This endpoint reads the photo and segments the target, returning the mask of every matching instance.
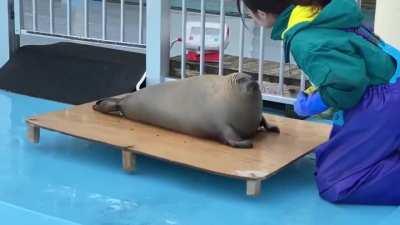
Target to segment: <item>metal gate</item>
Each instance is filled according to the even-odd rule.
[[[278,92],[273,94],[262,88],[262,95],[264,100],[287,104],[293,104],[296,99],[292,96],[288,96],[284,94],[285,68],[284,49],[283,42],[281,42],[279,68],[277,76],[279,77],[278,82]],[[219,40],[221,40],[219,50],[220,57],[219,66],[219,75],[223,75],[224,65],[224,33],[223,31],[225,26],[226,20],[225,0],[219,0],[220,4],[219,14],[220,34]],[[200,11],[201,35],[200,60],[200,67],[199,72],[200,76],[204,74],[205,59],[204,57],[205,35],[206,13],[206,8],[205,6],[206,0],[200,0],[201,7]],[[265,44],[264,42],[265,38],[265,28],[261,27],[259,32],[260,34],[259,40],[258,71],[258,80],[260,87],[263,87],[264,66],[265,50],[264,52]],[[245,28],[241,20],[237,26],[240,26],[239,43],[232,43],[239,45],[239,64],[237,70],[242,73],[243,69],[243,58],[245,37],[244,34]],[[187,19],[187,4],[188,0],[182,0],[181,23],[181,37],[185,39],[187,31],[186,29]],[[186,74],[185,70],[186,66],[186,46],[184,40],[181,47],[181,78],[185,78]],[[307,79],[304,73],[301,70],[301,75],[297,78],[300,80],[298,90],[303,91],[305,90]],[[241,5],[242,13],[244,10],[243,1]],[[361,7],[361,0],[357,0],[357,2]]]
[[[292,97],[284,95],[284,87],[285,67],[283,46],[283,42],[281,42],[281,46],[279,68],[277,76],[279,77],[278,82],[278,89],[277,94],[271,94],[262,88],[262,95],[264,100],[288,104],[293,104],[295,99]],[[258,80],[260,87],[264,87],[263,80],[264,73],[265,45],[264,41],[265,39],[265,30],[262,26],[259,30],[260,38],[259,36],[258,73]],[[205,59],[204,58],[205,33],[206,15],[206,8],[205,6],[206,0],[201,0],[201,35],[200,60],[200,67],[199,72],[200,76],[204,74]],[[237,71],[243,72],[245,37],[244,33],[245,31],[245,27],[241,20],[237,25],[240,29],[239,36],[239,43],[231,43],[239,46],[239,52],[238,56],[239,60]],[[219,40],[221,40],[219,50],[220,57],[219,66],[219,75],[223,75],[224,67],[224,45],[225,47],[224,38],[224,32],[220,32]],[[182,0],[182,4],[181,37],[186,37],[187,29],[186,31],[187,17],[187,0]],[[220,31],[223,31],[226,23],[226,19],[225,0],[219,0],[220,3],[219,16]],[[187,51],[185,43],[183,41],[181,48],[181,78],[185,78],[186,74],[185,70],[186,64],[186,60],[185,56]],[[300,85],[299,89],[302,91],[305,89],[306,79],[303,72],[298,79],[300,80]],[[244,7],[243,2],[241,6],[243,12]]]
[[[145,28],[145,4],[143,0],[60,0],[14,0],[15,24],[15,34],[22,35],[37,36],[87,44],[94,44],[121,49],[128,49],[139,52],[145,52],[145,36],[144,32]],[[129,40],[127,37],[127,27],[137,37],[133,38],[131,34]],[[80,28],[80,32],[72,32],[75,27]],[[126,20],[127,17],[135,19]]]

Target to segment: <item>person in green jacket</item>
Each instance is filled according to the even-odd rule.
[[[321,197],[331,202],[340,203],[400,205],[400,82],[396,81],[400,74],[400,51],[392,47],[362,25],[363,16],[357,3],[353,0],[237,0],[239,12],[242,1],[249,10],[250,15],[259,26],[272,27],[271,39],[284,40],[287,60],[291,52],[299,68],[303,70],[315,88],[313,93],[300,92],[294,105],[296,113],[305,117],[319,114],[331,108],[336,111],[333,128],[329,140],[316,148],[316,181]]]

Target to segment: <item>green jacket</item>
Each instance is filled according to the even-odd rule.
[[[363,16],[360,10],[354,0],[332,0],[320,13],[313,21],[300,23],[292,27],[284,33],[283,38],[290,50],[297,64],[307,75],[312,83],[317,86],[324,103],[336,109],[348,109],[356,105],[361,99],[365,91],[368,86],[383,84],[388,83],[395,71],[395,64],[392,58],[378,47],[355,34],[340,29],[349,28],[360,26]],[[279,40],[287,27],[293,6],[287,9],[278,17],[271,34],[272,39]]]

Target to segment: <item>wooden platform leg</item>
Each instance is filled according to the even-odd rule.
[[[259,195],[261,192],[261,180],[247,180],[246,185],[246,192],[248,196],[252,196],[253,197]]]
[[[37,125],[29,124],[28,122],[27,133],[28,139],[33,143],[39,143],[40,137],[40,127],[36,126]]]
[[[126,150],[122,150],[122,157],[123,169],[127,172],[133,172],[135,170],[136,158],[133,152]]]

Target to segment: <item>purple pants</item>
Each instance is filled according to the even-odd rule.
[[[344,122],[342,126],[335,125],[332,130],[330,140],[316,149],[316,180],[321,197],[331,202],[338,203],[384,205],[400,205],[400,86],[400,82],[393,84],[371,87],[365,93],[361,102],[354,108],[343,113]]]

